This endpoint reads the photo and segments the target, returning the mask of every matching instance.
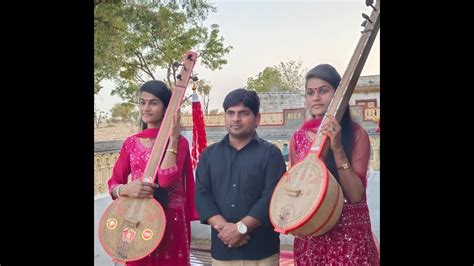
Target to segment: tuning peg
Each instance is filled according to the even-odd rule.
[[[182,80],[182,75],[180,74],[178,74],[176,78],[180,80]]]
[[[362,17],[371,23],[373,23],[370,19],[370,17],[364,13],[362,13]]]
[[[187,59],[191,61],[193,61],[193,59],[192,54],[188,54]]]
[[[377,10],[373,5],[374,1],[372,0],[366,0],[366,6],[371,6],[376,12]]]
[[[368,15],[367,17],[367,15],[363,13],[362,16],[365,20],[362,22],[361,26],[365,28],[367,24],[368,20],[371,24],[373,22],[370,19]],[[365,30],[361,31],[361,33],[365,33],[370,31],[370,29]]]

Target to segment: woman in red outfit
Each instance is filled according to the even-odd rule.
[[[180,136],[179,123],[179,115],[174,116],[171,131],[170,139],[155,181],[158,185],[141,181],[148,160],[155,140],[157,137],[162,120],[171,97],[171,92],[163,82],[154,80],[144,83],[140,89],[139,108],[143,124],[143,129],[140,133],[132,135],[125,140],[113,170],[112,176],[108,182],[110,193],[113,199],[120,197],[155,197],[163,207],[165,211],[167,222],[165,234],[157,249],[147,256],[140,260],[127,263],[127,265],[190,265],[190,254],[191,232],[190,221],[198,219],[198,215],[194,207],[194,180],[188,142],[184,137]],[[131,182],[127,182],[129,174],[131,174]]]
[[[368,133],[350,118],[349,108],[347,108],[340,123],[332,115],[327,115],[327,122],[319,129],[330,138],[330,149],[325,160],[325,164],[341,186],[344,193],[344,203],[342,213],[336,225],[326,234],[318,236],[304,236],[296,237],[294,241],[294,252],[296,265],[379,265],[379,255],[373,237],[365,191],[367,183],[367,173],[370,154],[370,145]],[[290,145],[290,161],[292,165],[304,158],[308,151],[315,137],[316,133],[334,95],[341,78],[337,71],[331,66],[327,64],[321,64],[310,70],[306,75],[305,96],[305,104],[307,109],[308,119],[298,131],[294,133]]]

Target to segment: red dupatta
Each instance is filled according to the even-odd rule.
[[[322,119],[311,119],[309,120],[304,122],[300,128],[300,130],[302,129],[314,131],[317,131],[321,123]]]

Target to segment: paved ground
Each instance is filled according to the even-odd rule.
[[[211,266],[212,262],[212,260],[210,254],[208,250],[201,250],[193,249],[192,248],[190,258],[191,256],[191,265],[198,265]],[[293,252],[291,251],[281,251],[280,256],[280,266],[292,266],[294,265],[293,256]]]

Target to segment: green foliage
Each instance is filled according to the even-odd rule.
[[[116,94],[128,102],[134,102],[138,86],[149,79],[162,79],[170,85],[176,82],[177,69],[173,67],[173,62],[182,62],[182,55],[189,50],[197,51],[199,55],[198,63],[212,70],[219,69],[228,62],[223,58],[233,47],[223,45],[224,39],[219,34],[219,25],[213,24],[208,28],[201,25],[203,21],[207,18],[208,12],[215,11],[214,7],[205,1],[186,1],[179,4],[174,1],[123,1],[125,2],[100,3],[95,6],[95,45],[95,74],[96,94],[100,89],[99,82],[104,79],[112,79],[118,85],[111,94]],[[157,77],[157,72],[160,68],[166,70],[166,77]]]
[[[111,112],[111,117],[114,119],[119,119],[124,122],[133,122],[138,114],[135,110],[136,110],[135,105],[130,103],[117,103],[112,107]]]
[[[271,67],[267,67],[261,72],[254,77],[248,78],[246,87],[251,90],[255,90],[257,92],[282,91],[295,91],[301,88],[304,84],[304,77],[306,70],[302,68],[302,60],[296,61],[293,60],[286,63],[282,62],[281,61],[279,65]]]
[[[209,114],[218,114],[219,113],[219,109],[217,108],[213,109],[212,108],[209,112]]]
[[[103,79],[112,79],[120,69],[121,63],[124,59],[125,48],[122,44],[121,40],[124,38],[126,31],[126,25],[123,19],[123,5],[119,3],[101,3],[95,0],[94,19],[94,93],[97,94],[101,88],[99,84]]]
[[[304,87],[304,78],[307,70],[302,67],[302,61],[300,60],[296,61],[292,60],[286,63],[282,62],[276,67],[280,75],[281,80],[282,84],[281,83],[282,90],[287,91],[295,91],[300,89]]]
[[[254,90],[259,93],[273,91],[280,91],[281,79],[280,74],[276,68],[272,67],[266,67],[263,71],[258,74],[255,78],[248,78],[247,86],[250,90]]]
[[[136,83],[132,81],[124,79],[117,79],[116,82],[116,86],[114,90],[112,90],[111,95],[117,95],[128,103],[135,104],[138,102],[138,93],[139,85]]]

